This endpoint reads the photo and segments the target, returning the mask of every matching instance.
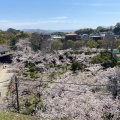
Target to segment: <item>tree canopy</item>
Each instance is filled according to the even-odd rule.
[[[80,29],[75,31],[76,34],[90,34],[95,31],[91,28],[83,28],[85,29]]]

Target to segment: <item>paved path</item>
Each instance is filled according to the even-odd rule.
[[[6,94],[8,89],[8,85],[9,85],[9,83],[12,76],[13,76],[14,73],[9,73],[8,70],[11,70],[12,68],[10,68],[10,65],[6,65],[6,68],[3,69],[3,66],[0,66],[0,93],[2,94],[0,95],[0,104],[4,104],[4,98],[6,97]],[[4,81],[7,81],[7,82],[4,82]],[[8,81],[7,80],[8,80]]]

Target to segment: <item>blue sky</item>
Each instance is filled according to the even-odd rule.
[[[5,30],[9,28],[22,29],[30,29],[28,28],[35,29],[56,30],[67,29],[71,29],[90,28],[95,28],[98,26],[105,26],[105,27],[109,26],[113,26],[118,22],[120,22],[120,0],[0,0],[0,29]]]

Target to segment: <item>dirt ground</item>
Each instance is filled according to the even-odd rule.
[[[8,87],[10,81],[12,76],[13,76],[14,73],[9,73],[8,71],[12,69],[12,68],[10,64],[6,64],[6,68],[4,65],[4,69],[2,64],[0,67],[0,104],[3,104],[4,103],[4,99],[6,96],[7,91]]]

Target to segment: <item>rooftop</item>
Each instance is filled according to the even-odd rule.
[[[73,33],[70,33],[66,34],[66,36],[76,36],[78,34]]]
[[[116,49],[115,49],[111,52],[115,54],[120,54],[120,51]],[[110,52],[112,50],[109,49],[108,51]]]
[[[54,39],[59,39],[66,38],[64,36],[60,36],[52,35],[54,36],[50,36]]]
[[[89,36],[92,37],[102,37],[100,36]]]

